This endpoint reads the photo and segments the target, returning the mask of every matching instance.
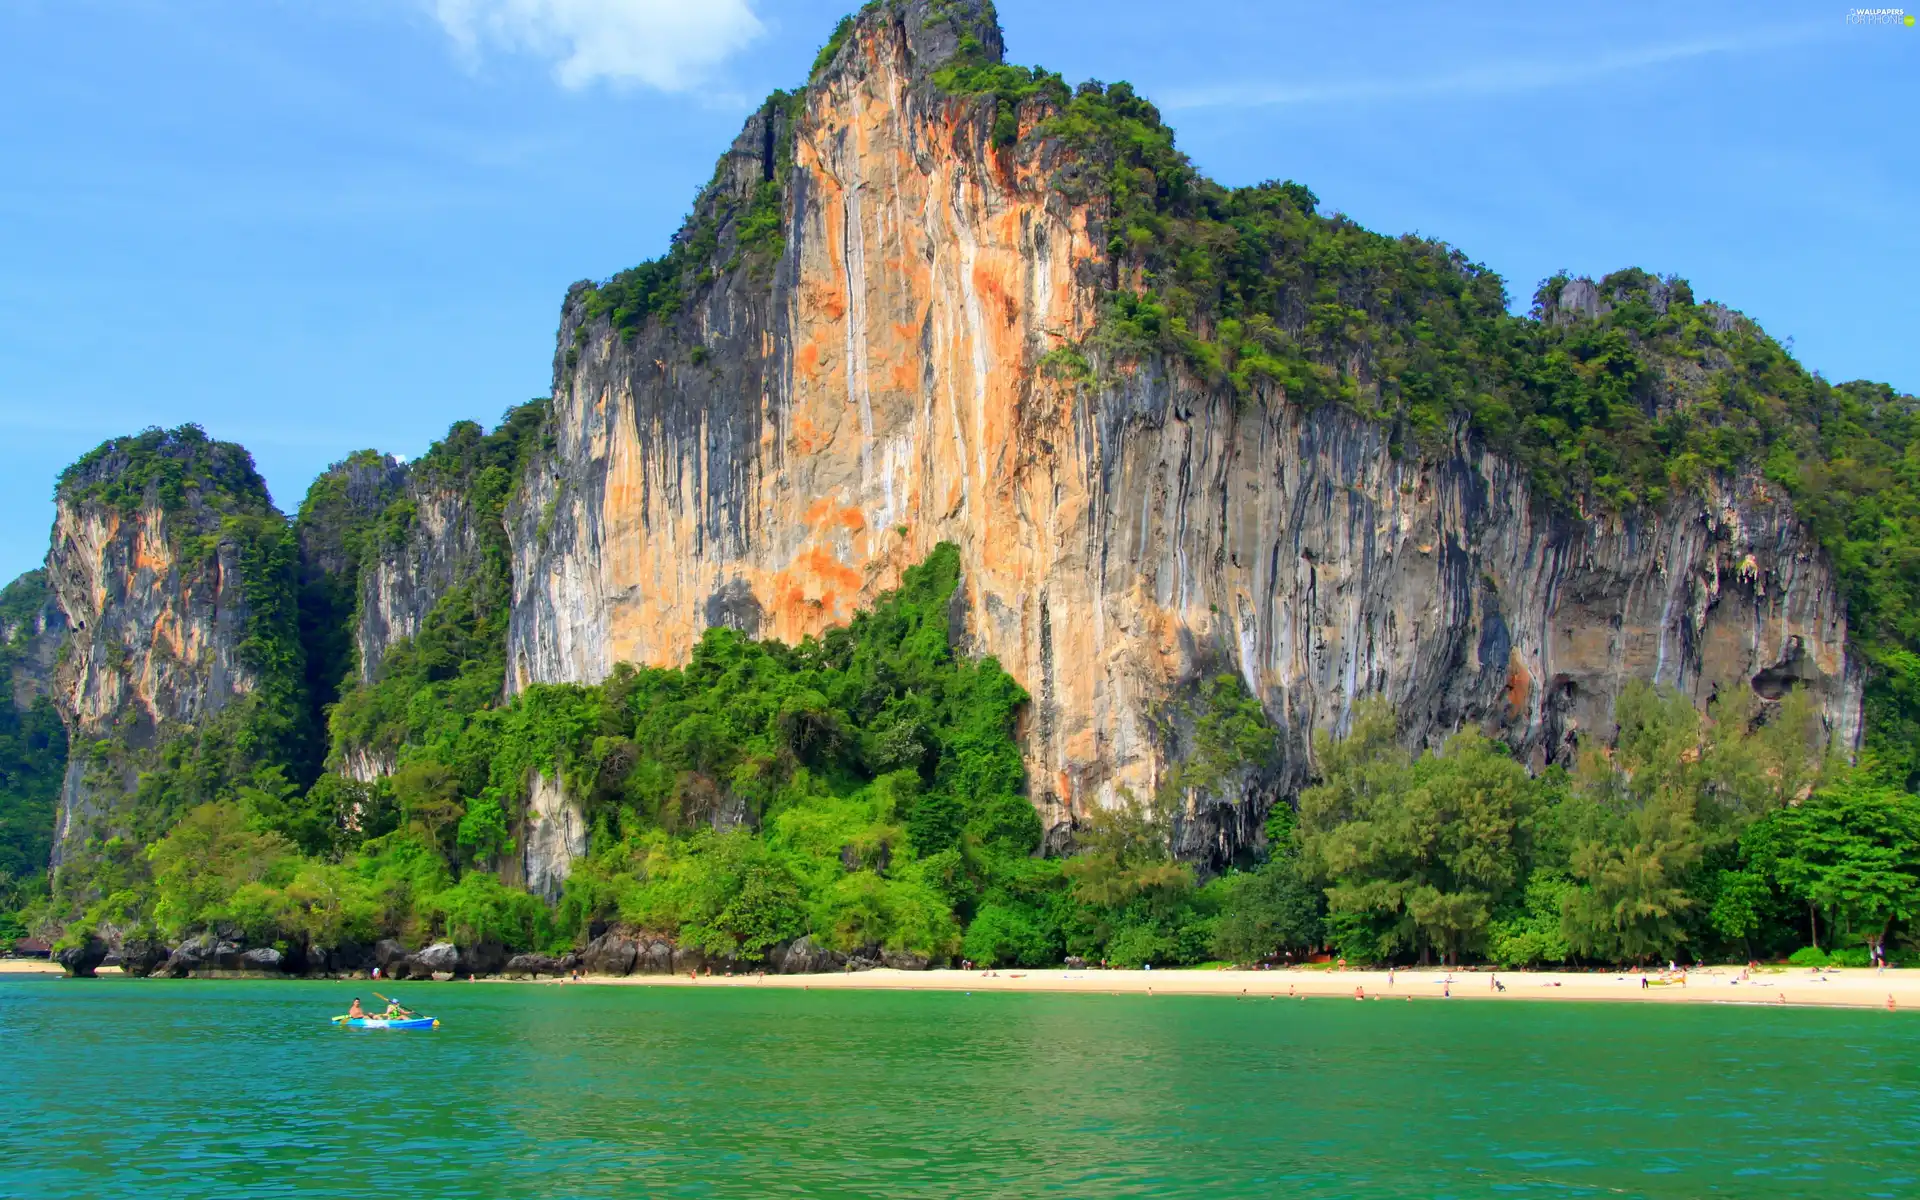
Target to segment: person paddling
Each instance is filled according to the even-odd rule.
[[[347,1015],[349,1019],[363,1019],[367,1017],[366,1013],[363,1009],[361,1003],[360,998],[354,997]]]

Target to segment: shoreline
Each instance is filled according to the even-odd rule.
[[[1920,969],[1832,969],[1816,975],[1809,969],[1764,967],[1749,980],[1741,980],[1742,966],[1695,969],[1683,983],[1658,984],[1661,975],[1648,974],[1649,987],[1640,987],[1641,975],[1623,972],[1477,971],[1435,969],[1385,970],[1163,970],[1036,969],[986,972],[951,969],[904,971],[883,968],[844,974],[743,976],[586,976],[577,981],[492,979],[479,982],[573,986],[767,987],[820,989],[1214,996],[1270,999],[1355,998],[1357,988],[1366,1001],[1566,1001],[1671,1004],[1723,1004],[1886,1009],[1891,996],[1895,1011],[1920,1011]]]
[[[583,976],[579,979],[486,977],[471,982],[547,986],[784,988],[806,990],[873,990],[1213,996],[1260,998],[1354,998],[1357,989],[1364,1000],[1565,1001],[1660,1004],[1723,1004],[1886,1009],[1891,997],[1894,1011],[1920,1011],[1920,969],[1835,968],[1817,972],[1805,968],[1765,967],[1745,981],[1740,966],[1702,967],[1663,984],[1664,973],[1650,973],[1643,989],[1639,973],[1615,972],[1448,970],[1438,968],[1381,970],[1114,970],[1053,968],[991,971],[944,969],[909,971],[880,968],[862,972],[803,975],[703,975],[694,980],[680,975]],[[62,974],[60,966],[45,960],[0,960],[0,976]],[[101,968],[102,977],[121,976],[118,968]]]

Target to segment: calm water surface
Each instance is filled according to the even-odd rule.
[[[446,1022],[434,1033],[353,1032],[328,1026],[355,991],[341,984],[14,979],[0,980],[0,1195],[42,1197],[498,1197],[796,1196],[1789,1197],[1920,1197],[1920,1018],[1871,1012],[1690,1007],[813,992],[779,990],[410,985],[400,995]]]

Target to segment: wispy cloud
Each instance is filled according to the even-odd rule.
[[[1508,60],[1486,63],[1434,75],[1351,78],[1297,83],[1242,82],[1170,91],[1164,102],[1169,110],[1214,107],[1304,106],[1408,100],[1481,97],[1559,88],[1677,62],[1716,56],[1747,54],[1799,43],[1831,31],[1825,26],[1802,25],[1750,31],[1739,35],[1662,43],[1581,58]]]
[[[640,85],[666,91],[684,91],[702,82],[715,66],[764,32],[748,0],[429,0],[434,15],[462,54],[475,61],[489,48],[552,59],[556,78],[565,88],[580,89],[601,81],[614,85]]]

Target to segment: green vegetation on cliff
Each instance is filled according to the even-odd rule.
[[[1549,502],[1628,510],[1700,490],[1711,478],[1758,470],[1790,496],[1834,559],[1848,607],[1853,646],[1868,667],[1868,748],[1875,765],[1902,786],[1920,785],[1920,583],[1911,548],[1920,543],[1920,403],[1879,383],[1831,384],[1805,369],[1756,324],[1720,306],[1697,301],[1686,281],[1627,268],[1591,284],[1560,275],[1541,282],[1526,316],[1511,314],[1503,280],[1442,242],[1372,233],[1340,214],[1323,215],[1311,190],[1292,182],[1227,189],[1203,177],[1178,148],[1157,110],[1125,84],[1087,83],[1062,105],[1051,87],[1028,93],[1048,110],[1028,137],[1067,146],[1076,165],[1055,175],[1057,188],[1104,211],[1108,280],[1103,321],[1082,352],[1114,365],[1165,354],[1207,383],[1246,397],[1264,391],[1298,404],[1341,403],[1382,424],[1407,453],[1443,453],[1461,426],[1527,471],[1535,493]]]
[[[223,513],[263,514],[273,511],[265,485],[255,469],[251,455],[240,445],[212,440],[199,425],[187,424],[171,430],[150,428],[132,436],[109,439],[61,472],[56,493],[70,504],[96,506],[130,518],[152,505],[171,515],[189,507]]]
[[[462,496],[478,543],[479,556],[428,612],[418,635],[389,646],[373,682],[346,688],[330,716],[331,755],[336,765],[348,752],[369,751],[384,757],[398,754],[403,746],[442,747],[456,743],[474,715],[497,704],[504,693],[507,627],[512,590],[511,555],[504,524],[505,509],[530,451],[539,445],[546,409],[544,399],[511,408],[491,433],[472,421],[458,422],[414,464],[412,491],[449,490]],[[411,497],[400,497],[389,505],[370,534],[393,553],[405,553],[415,514]]]
[[[397,463],[374,451],[362,450],[333,466],[312,483],[293,522],[300,555],[299,625],[306,658],[305,678],[310,719],[316,729],[325,729],[328,709],[338,698],[341,685],[357,667],[354,633],[358,610],[361,566],[378,553],[378,522],[396,498],[402,475]]]

